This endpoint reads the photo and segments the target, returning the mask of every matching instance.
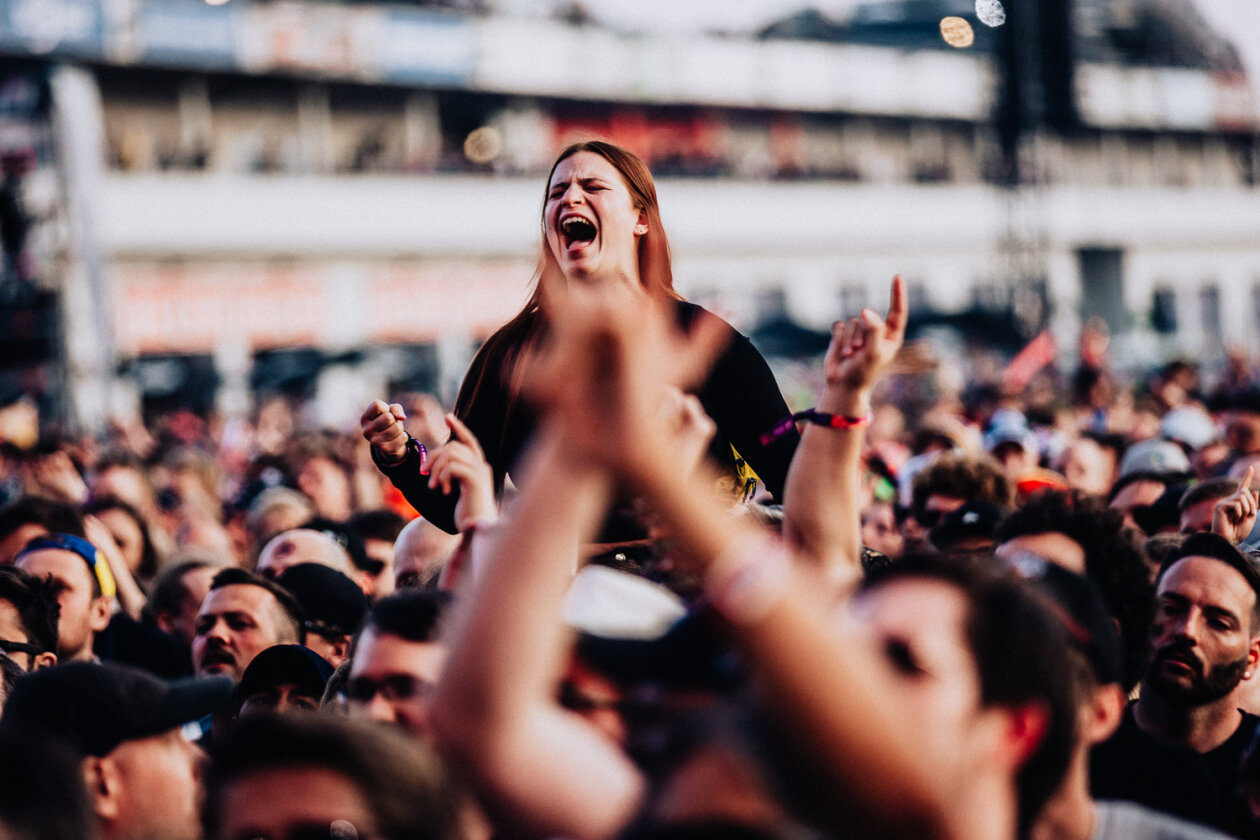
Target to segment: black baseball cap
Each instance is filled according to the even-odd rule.
[[[316,698],[321,697],[325,687],[334,670],[329,662],[309,648],[295,643],[270,646],[257,654],[246,668],[237,687],[235,696],[238,705],[257,692],[283,684],[295,684],[303,693]]]
[[[104,756],[124,742],[159,735],[213,713],[231,694],[233,682],[229,677],[190,678],[167,682],[141,670],[116,664],[71,663],[37,671],[19,681],[5,706],[0,728],[58,740],[84,755]]]
[[[277,583],[292,594],[302,611],[306,629],[317,632],[350,635],[357,631],[369,609],[368,601],[359,586],[341,572],[321,564],[303,563],[289,567],[276,579]]]

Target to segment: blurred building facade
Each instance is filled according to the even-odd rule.
[[[1208,359],[1232,343],[1260,351],[1260,163],[1254,90],[1227,42],[1170,2],[1048,3],[1071,12],[984,26],[969,3],[933,0],[872,4],[846,23],[796,15],[754,37],[623,35],[603,28],[572,8],[561,19],[509,17],[487,9],[284,1],[214,5],[182,0],[0,0],[0,52],[10,57],[0,85],[0,150],[32,149],[22,191],[31,218],[32,289],[61,295],[55,385],[74,397],[65,409],[91,429],[110,412],[197,398],[230,414],[246,412],[259,392],[282,391],[311,400],[320,422],[347,424],[366,401],[402,388],[437,390],[449,399],[476,344],[524,302],[539,248],[543,179],[555,151],[572,139],[601,135],[635,149],[656,172],[679,288],[748,331],[777,319],[816,331],[865,305],[879,306],[891,274],[906,276],[919,317],[972,325],[1012,348],[1048,326],[1069,348],[1084,317],[1102,315],[1132,360],[1180,352]],[[968,50],[941,41],[940,19],[950,12],[963,18],[977,37]]]

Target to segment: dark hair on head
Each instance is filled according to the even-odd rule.
[[[14,607],[23,630],[30,642],[37,645],[47,652],[57,652],[59,639],[58,624],[60,612],[56,587],[48,579],[37,577],[15,566],[0,566],[0,599],[8,602]]]
[[[635,206],[645,213],[648,230],[638,238],[638,262],[640,282],[648,292],[666,298],[683,299],[674,287],[669,246],[660,213],[655,185],[649,169],[637,155],[615,144],[597,139],[569,144],[558,154],[548,175],[543,194],[542,247],[531,296],[518,314],[494,333],[476,354],[457,398],[454,413],[462,420],[467,420],[471,406],[477,402],[482,391],[489,388],[497,392],[496,428],[478,436],[489,463],[495,466],[495,491],[502,491],[506,468],[503,452],[520,451],[523,424],[514,422],[524,378],[521,360],[540,335],[545,323],[542,286],[560,271],[546,239],[545,208],[552,176],[560,162],[581,152],[593,153],[605,159],[619,172],[630,193]]]
[[[999,545],[1016,537],[1050,533],[1061,533],[1082,547],[1085,559],[1085,575],[1098,589],[1106,605],[1120,626],[1125,665],[1122,679],[1126,691],[1136,685],[1144,671],[1148,651],[1150,622],[1153,616],[1153,587],[1150,581],[1149,567],[1139,536],[1125,529],[1121,512],[1109,508],[1100,498],[1074,491],[1044,490],[1030,496],[1022,507],[1011,514],[998,527],[996,538]]]
[[[73,506],[60,502],[36,496],[25,495],[19,497],[0,509],[0,539],[6,538],[17,532],[24,525],[39,525],[45,527],[49,533],[64,533],[82,537],[86,536],[82,517]]]
[[[16,731],[11,727],[0,729],[0,754],[7,758],[0,762],[0,824],[4,837],[14,840],[60,840],[64,838],[98,839],[97,819],[91,805],[80,761],[70,748],[56,740]]]
[[[951,452],[941,454],[914,476],[912,488],[912,510],[921,514],[929,496],[940,495],[972,501],[983,501],[1002,507],[1009,507],[1014,499],[1014,488],[997,461],[990,456]]]
[[[106,496],[90,501],[83,509],[84,514],[96,515],[103,512],[117,510],[128,516],[136,525],[140,533],[142,545],[142,557],[135,576],[147,581],[151,580],[157,573],[160,559],[149,530],[148,524],[138,511],[130,504],[114,496]]]
[[[142,609],[142,622],[151,625],[156,623],[157,616],[162,613],[173,614],[179,612],[183,601],[189,595],[189,588],[184,581],[186,574],[197,569],[210,568],[215,565],[205,560],[192,559],[178,563],[163,570],[154,583],[153,589]]]
[[[331,715],[311,714],[303,715],[267,715],[237,721],[218,753],[207,789],[206,837],[220,839],[227,789],[235,783],[248,781],[255,774],[284,770],[317,769],[328,771],[347,780],[357,791],[375,825],[357,827],[362,834],[389,840],[443,840],[452,833],[458,812],[457,799],[435,753],[416,739],[399,737],[396,732],[377,723]]]
[[[142,473],[146,472],[145,464],[142,458],[129,450],[117,447],[113,447],[106,450],[95,460],[94,471],[98,473],[111,468],[123,468],[132,469]]]
[[[930,579],[953,585],[967,597],[968,609],[964,639],[975,661],[983,707],[1036,704],[1046,709],[1049,719],[1044,737],[1016,773],[1019,808],[1019,836],[1024,838],[1049,797],[1058,788],[1066,772],[1076,740],[1076,697],[1066,651],[1071,643],[1064,624],[1049,610],[1044,601],[1023,582],[997,573],[981,564],[928,556],[911,557],[871,572],[862,585],[862,591],[871,591],[897,580]]]
[[[421,590],[403,590],[395,593],[383,599],[373,606],[364,627],[397,636],[411,642],[428,643],[436,641],[439,637],[443,620],[453,600],[448,592]]]
[[[1212,501],[1224,498],[1236,492],[1239,486],[1239,480],[1228,478],[1216,478],[1199,482],[1190,486],[1180,498],[1178,504],[1178,511],[1184,514],[1190,507],[1208,501]]]
[[[1211,533],[1197,533],[1189,535],[1176,552],[1168,556],[1160,566],[1155,582],[1156,589],[1170,569],[1184,559],[1191,557],[1205,557],[1219,561],[1231,567],[1242,576],[1254,594],[1254,602],[1250,617],[1250,635],[1260,634],[1260,566],[1251,554],[1240,549],[1224,537]]]
[[[302,611],[292,594],[277,583],[261,576],[238,567],[227,567],[215,575],[210,586],[210,592],[231,585],[249,585],[261,587],[271,593],[278,602],[285,617],[292,630],[292,638],[302,644],[305,639],[305,634]]]
[[[346,523],[350,530],[357,534],[361,540],[374,539],[393,543],[407,522],[405,518],[394,511],[382,508],[354,513]]]
[[[1138,482],[1145,482],[1158,483],[1167,488],[1187,480],[1190,476],[1185,473],[1165,473],[1141,470],[1130,473],[1119,478],[1113,485],[1107,497],[1108,502],[1113,501],[1125,487]]]

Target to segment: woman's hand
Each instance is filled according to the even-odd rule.
[[[475,435],[454,414],[447,414],[445,420],[453,436],[431,457],[428,487],[441,489],[444,494],[450,494],[453,484],[458,483],[460,495],[454,510],[455,525],[461,532],[474,522],[497,518],[497,505],[495,497],[493,472]]]
[[[385,464],[397,464],[405,458],[408,438],[403,422],[407,418],[401,404],[387,404],[380,400],[375,400],[366,408],[360,419],[362,436],[380,453]]]
[[[860,315],[834,324],[831,342],[824,360],[825,385],[819,408],[824,411],[851,416],[865,415],[870,411],[870,392],[902,346],[908,317],[903,280],[897,275],[892,282],[888,315],[882,320],[874,310],[864,309]]]

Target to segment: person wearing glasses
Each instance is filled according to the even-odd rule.
[[[0,566],[0,650],[26,673],[57,664],[58,627],[56,593],[46,582],[13,566]]]
[[[662,223],[654,182],[645,164],[632,153],[608,142],[593,141],[571,144],[560,153],[548,178],[542,217],[543,243],[533,293],[521,311],[488,339],[474,359],[461,387],[454,413],[479,444],[498,492],[535,429],[537,415],[526,399],[532,355],[553,328],[547,312],[561,296],[571,296],[597,306],[655,298],[684,329],[705,328],[716,335],[716,359],[694,385],[693,393],[717,427],[708,451],[725,467],[733,489],[741,494],[748,485],[747,470],[736,468],[742,459],[774,497],[781,501],[788,468],[799,437],[792,423],[782,421],[791,415],[767,364],[749,340],[712,313],[684,300],[674,287],[668,242]],[[360,425],[378,466],[424,517],[450,533],[457,532],[456,507],[468,468],[471,446],[456,438],[431,454],[405,431],[403,406],[376,400],[363,413]]]
[[[425,741],[430,737],[428,709],[430,697],[446,663],[447,645],[438,637],[450,600],[445,593],[408,590],[387,597],[373,607],[353,647],[350,672],[345,691],[351,716],[397,725],[412,735]]]

